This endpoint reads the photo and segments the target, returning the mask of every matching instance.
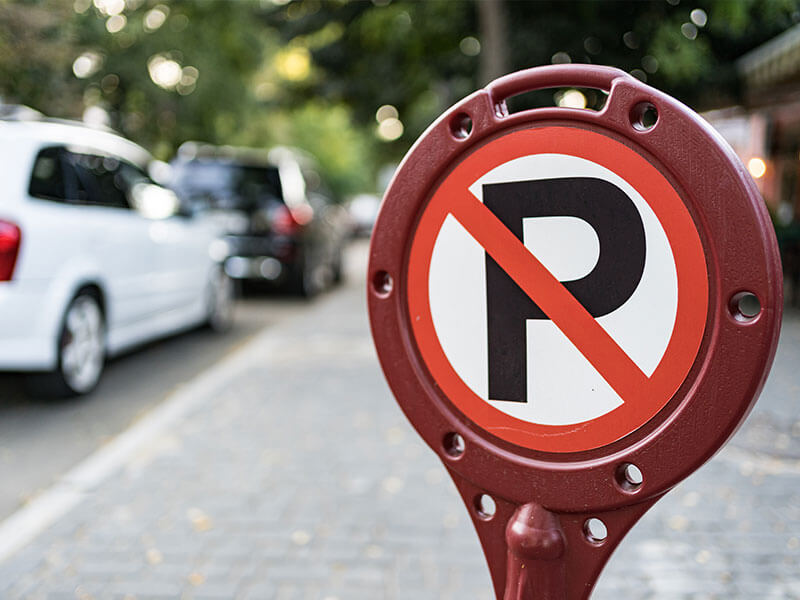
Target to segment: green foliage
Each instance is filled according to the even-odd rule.
[[[119,0],[0,0],[0,98],[25,103],[53,116],[79,118],[87,106],[104,107],[113,127],[167,159],[184,140],[268,147],[277,143],[301,147],[316,155],[337,191],[342,195],[373,188],[375,172],[386,163],[397,162],[416,137],[448,106],[480,87],[479,69],[488,51],[475,0],[294,0],[288,3],[271,0],[126,0],[120,9]],[[636,0],[567,2],[559,0],[499,1],[491,6],[505,15],[506,33],[502,38],[508,54],[507,71],[562,61],[615,65],[699,109],[733,103],[739,95],[735,59],[800,21],[800,0]],[[393,105],[404,130],[379,139],[375,111],[383,105]],[[552,91],[516,101],[520,108],[553,101]],[[83,69],[74,61],[85,54]]]
[[[292,146],[305,150],[316,158],[337,198],[342,199],[347,196],[373,187],[372,175],[377,166],[374,161],[374,146],[370,138],[353,125],[350,108],[343,104],[330,104],[319,100],[308,102],[293,110],[269,112],[260,111],[253,115],[248,127],[237,132],[229,138],[229,143],[246,147],[267,148],[277,145]]]

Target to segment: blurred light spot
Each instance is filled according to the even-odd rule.
[[[383,480],[382,485],[383,489],[387,492],[391,494],[395,494],[402,490],[404,486],[404,481],[398,477],[394,476],[390,476]]]
[[[754,157],[749,160],[747,166],[749,172],[754,178],[758,179],[764,176],[766,172],[766,164],[764,160],[758,157]]]
[[[697,8],[692,10],[690,14],[690,19],[695,26],[699,27],[704,27],[707,23],[708,18],[706,13],[703,9]]]
[[[108,127],[110,124],[110,117],[107,111],[103,108],[97,105],[93,105],[86,108],[82,116],[83,122],[92,127]]]
[[[633,76],[641,81],[646,82],[647,80],[647,76],[645,72],[643,70],[639,69],[634,69],[629,73]]]
[[[596,54],[600,53],[602,49],[602,45],[600,41],[597,37],[592,36],[588,37],[584,40],[584,49],[590,54]]]
[[[180,81],[183,75],[183,71],[181,67],[177,62],[162,55],[154,55],[148,62],[148,71],[152,81],[157,85],[165,89],[173,89]]]
[[[692,491],[693,492],[688,492],[685,496],[683,500],[683,505],[687,507],[692,507],[696,506],[699,502],[700,498],[700,494],[696,492]]]
[[[677,6],[680,2],[680,0],[667,0],[667,3],[673,6]]]
[[[372,544],[366,547],[365,553],[368,558],[376,559],[382,557],[384,552],[380,546]]]
[[[184,85],[183,83],[179,83],[176,87],[177,93],[183,96],[189,95],[194,92],[196,88],[196,84],[192,83],[188,85]]]
[[[159,564],[163,562],[163,556],[162,552],[155,548],[149,548],[146,553],[146,559],[149,564],[154,565]]]
[[[399,118],[399,114],[397,109],[391,105],[382,105],[376,112],[375,118],[378,123],[380,123],[387,119],[393,118],[395,119]]]
[[[127,23],[127,18],[123,15],[112,15],[106,22],[106,28],[109,33],[117,33],[121,31],[125,27]]]
[[[191,94],[195,89],[197,80],[199,76],[199,70],[193,66],[185,66],[182,70],[181,78],[176,88],[179,94],[184,95]]]
[[[127,31],[123,31],[116,35],[116,41],[120,48],[129,48],[135,43],[136,39],[133,35],[129,34]]]
[[[629,31],[623,34],[623,42],[627,48],[632,49],[637,49],[639,46],[639,41],[638,36],[631,31]]]
[[[571,63],[571,58],[566,52],[560,51],[551,56],[551,64],[567,64]]]
[[[75,590],[74,595],[77,600],[94,600],[94,597],[81,586],[77,586]]]
[[[94,0],[94,5],[103,15],[112,16],[121,14],[126,9],[125,0]]]
[[[647,73],[653,74],[657,71],[659,67],[659,63],[658,59],[651,55],[647,55],[642,58],[642,65],[644,69]]]
[[[464,55],[471,56],[477,56],[481,51],[481,45],[478,39],[472,36],[469,36],[462,39],[459,45],[460,50]]]
[[[405,11],[401,11],[394,19],[395,26],[403,30],[407,30],[411,27],[412,23],[412,19],[409,13]]]
[[[213,526],[210,517],[198,508],[190,508],[187,512],[187,517],[191,523],[194,530],[198,532],[204,532],[210,530]]]
[[[787,542],[787,548],[792,549],[797,549],[800,545],[800,540],[796,537],[791,537]]]
[[[585,95],[580,90],[570,89],[561,94],[557,101],[558,107],[582,109],[586,108],[587,104],[587,100]]]
[[[152,32],[160,28],[165,22],[169,14],[169,7],[162,5],[158,5],[146,13],[143,22],[145,31]]]
[[[392,141],[398,139],[403,135],[404,129],[402,122],[396,118],[387,118],[380,122],[378,129],[378,137],[385,141]]]
[[[405,430],[399,427],[392,427],[387,430],[385,437],[386,441],[389,445],[399,445],[403,440],[405,436]]]
[[[82,79],[87,78],[94,74],[101,67],[103,60],[102,56],[98,52],[87,51],[77,57],[73,63],[73,72],[75,76]]]
[[[256,86],[255,91],[256,98],[261,101],[265,101],[275,97],[278,91],[278,87],[272,82],[261,82]]]
[[[294,544],[298,546],[302,546],[306,545],[310,542],[312,537],[310,533],[304,530],[295,530],[291,535],[291,539]]]
[[[199,76],[199,71],[196,67],[192,66],[186,66],[182,68],[182,73],[180,83],[184,85],[189,85],[194,84],[197,80]]]
[[[296,20],[301,18],[305,16],[306,12],[304,3],[300,2],[292,2],[287,6],[286,11],[286,17],[290,20]]]
[[[187,28],[189,24],[189,20],[188,16],[181,14],[176,14],[170,21],[170,29],[175,32],[180,32]]]
[[[282,78],[291,81],[303,81],[310,75],[311,67],[311,58],[310,53],[307,48],[300,46],[296,46],[278,53],[276,57],[276,67],[279,74]]]
[[[189,583],[194,586],[199,586],[206,582],[206,577],[202,574],[197,572],[193,572],[187,578]]]
[[[695,558],[696,562],[700,564],[704,564],[708,563],[712,556],[711,552],[707,550],[700,550],[697,554]]]
[[[292,1],[290,0],[271,0],[274,5],[278,6],[282,6],[288,4]]]
[[[119,78],[117,75],[112,73],[105,76],[103,78],[100,85],[104,93],[109,94],[115,91],[119,84]]]
[[[698,34],[698,29],[694,24],[690,23],[685,23],[681,25],[681,32],[684,37],[690,40],[695,40]]]
[[[679,515],[674,515],[668,519],[667,524],[670,529],[677,531],[683,531],[687,529],[689,524],[689,520],[685,516]]]
[[[83,14],[90,8],[92,4],[92,0],[75,0],[73,7],[74,11],[79,14]]]

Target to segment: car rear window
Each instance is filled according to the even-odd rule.
[[[195,208],[218,208],[253,209],[265,206],[272,202],[282,201],[282,193],[278,168],[270,166],[255,166],[226,162],[198,160],[175,165],[175,177],[173,183],[174,190]]]

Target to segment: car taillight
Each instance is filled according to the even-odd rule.
[[[13,275],[21,240],[21,231],[19,227],[11,222],[0,220],[0,281],[10,281]]]
[[[297,232],[311,221],[313,216],[313,209],[307,205],[303,205],[290,209],[284,205],[279,205],[273,212],[271,216],[272,232],[283,235],[290,235]]]

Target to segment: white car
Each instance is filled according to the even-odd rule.
[[[0,120],[0,366],[0,370],[29,372],[30,388],[38,394],[64,396],[88,393],[97,385],[106,358],[142,343],[205,323],[225,330],[232,320],[232,284],[221,267],[227,255],[226,246],[212,225],[181,216],[176,195],[151,181],[146,170],[151,158],[142,148],[112,133],[65,122]]]

